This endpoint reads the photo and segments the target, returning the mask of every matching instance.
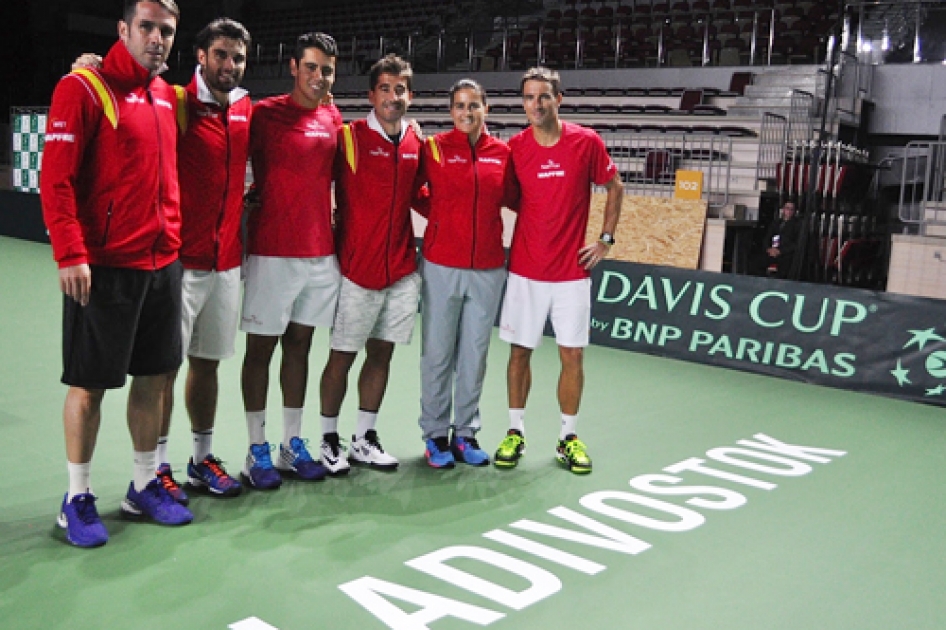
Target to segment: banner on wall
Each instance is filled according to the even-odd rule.
[[[11,110],[12,190],[29,193],[39,193],[39,177],[41,168],[45,137],[46,120],[48,112],[48,107],[33,107],[29,108],[15,107]]]
[[[946,301],[839,287],[612,261],[608,260],[597,266],[593,273],[591,340],[594,344],[803,381],[820,385],[909,399],[920,402],[946,406]]]

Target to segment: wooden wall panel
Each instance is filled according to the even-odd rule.
[[[708,202],[704,200],[682,200],[673,198],[634,196],[624,195],[622,213],[615,236],[616,242],[608,258],[630,262],[670,266],[689,269],[698,269]],[[597,239],[600,234],[606,197],[605,193],[593,193],[587,236],[588,242]]]

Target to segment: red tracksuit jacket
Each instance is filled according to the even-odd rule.
[[[484,133],[472,148],[466,134],[455,129],[429,138],[424,147],[420,179],[427,184],[427,196],[422,195],[415,203],[414,208],[428,218],[422,251],[425,259],[436,264],[455,268],[486,269],[501,267],[504,263],[502,208],[514,205],[518,197],[518,189],[510,157],[510,150],[505,143]]]
[[[397,147],[383,134],[369,127],[367,120],[359,120],[343,127],[339,134],[335,174],[336,180],[336,251],[342,274],[356,284],[367,289],[378,290],[388,287],[416,270],[416,254],[410,213],[422,146],[413,129],[408,126]]]
[[[185,115],[178,116],[182,132],[179,139],[178,160],[182,218],[180,258],[186,269],[226,271],[241,265],[242,249],[240,234],[245,178],[249,147],[249,134],[252,103],[248,94],[241,89],[224,110],[214,100],[202,101],[198,95],[198,79],[196,74],[185,90],[186,100]]]
[[[61,268],[86,263],[98,265],[139,269],[157,269],[176,261],[180,244],[180,204],[177,167],[176,97],[173,88],[160,78],[150,79],[148,71],[133,58],[123,43],[117,42],[105,57],[101,70],[76,71],[64,77],[55,88],[48,118],[40,188],[45,222],[50,234],[54,257]]]

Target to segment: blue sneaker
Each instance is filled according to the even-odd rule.
[[[270,445],[267,441],[263,444],[251,444],[241,476],[243,482],[259,490],[274,490],[280,487],[282,479],[278,471],[274,468],[270,455]]]
[[[311,481],[323,481],[328,474],[328,470],[320,462],[313,459],[307,449],[307,441],[297,437],[291,437],[288,448],[281,443],[279,456],[277,460],[276,467],[282,475],[290,475],[302,480]]]
[[[136,491],[132,481],[129,486],[126,496],[121,505],[121,512],[123,516],[132,520],[142,520],[149,518],[159,524],[170,526],[186,525],[193,520],[193,514],[185,507],[179,504],[164,487],[158,478],[151,480],[141,492]]]
[[[68,493],[64,497],[60,513],[57,519],[57,525],[65,530],[68,542],[78,547],[89,548],[105,545],[108,540],[108,533],[97,512],[95,505],[96,497],[90,493],[82,493],[74,496],[72,500],[67,502]]]
[[[484,466],[488,465],[490,460],[488,454],[480,448],[476,439],[472,437],[462,437],[454,435],[450,447],[456,461],[462,462],[469,465],[476,466]]]
[[[426,440],[426,447],[425,456],[429,465],[434,468],[443,469],[449,469],[454,467],[455,463],[454,455],[452,453],[446,436],[442,436],[435,438]]]
[[[208,455],[204,460],[196,464],[190,459],[187,470],[188,474],[188,482],[191,488],[216,496],[227,497],[235,497],[241,493],[242,485],[225,471],[220,460],[212,455]]]
[[[186,506],[189,502],[189,497],[180,485],[176,481],[173,477],[171,468],[168,463],[162,463],[156,472],[156,476],[162,485],[172,497],[176,501],[182,505]]]

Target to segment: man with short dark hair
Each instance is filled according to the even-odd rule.
[[[240,87],[252,38],[242,23],[219,17],[198,32],[195,42],[198,66],[187,88],[178,88],[180,137],[178,151],[179,178],[181,191],[183,287],[183,348],[189,364],[185,384],[185,405],[191,422],[193,454],[186,469],[190,487],[214,496],[238,496],[242,485],[228,474],[219,459],[213,455],[212,441],[218,393],[218,362],[233,355],[239,310],[242,246],[240,234],[252,105],[248,92]],[[161,435],[158,445],[158,476],[176,499],[186,504],[187,496],[173,478],[167,454],[167,444],[173,401],[173,377],[167,389]]]
[[[782,279],[789,278],[801,230],[801,220],[796,216],[795,204],[791,201],[786,201],[780,210],[779,216],[775,217],[765,234],[764,241],[764,249],[761,266],[763,273]]]
[[[394,346],[411,342],[421,283],[417,268],[410,212],[422,145],[412,126],[402,120],[412,99],[412,70],[409,62],[390,54],[374,64],[369,72],[369,100],[373,107],[367,118],[344,126],[340,134],[336,176],[337,227],[336,240],[343,279],[332,334],[330,355],[321,378],[322,463],[333,476],[349,472],[349,461],[384,470],[396,470],[399,461],[382,447],[376,430],[378,413],[386,388]],[[341,449],[337,420],[347,389],[347,378],[358,352],[364,347],[367,354],[358,379],[359,408],[356,428],[347,455]]]
[[[332,229],[331,185],[338,133],[343,121],[337,107],[325,101],[334,82],[337,47],[333,38],[323,33],[308,33],[300,36],[289,66],[295,85],[289,94],[264,99],[255,106],[251,127],[250,150],[259,205],[249,213],[245,290],[241,326],[248,338],[241,380],[249,439],[249,449],[242,479],[257,489],[278,489],[285,474],[312,481],[324,479],[327,470],[312,458],[300,434],[308,373],[308,357],[315,326],[332,326],[339,287],[340,277]],[[280,376],[283,398],[283,441],[274,467],[265,433],[269,367],[277,342],[282,348]]]
[[[65,438],[70,482],[58,521],[70,543],[84,548],[105,545],[109,536],[98,515],[90,481],[90,468],[101,418],[101,404],[106,390],[123,387],[128,373],[133,376],[128,399],[128,423],[134,450],[134,476],[120,510],[130,519],[148,518],[166,526],[190,523],[193,514],[176,502],[156,478],[155,451],[161,422],[163,394],[171,375],[181,364],[181,266],[178,260],[180,216],[176,161],[176,98],[173,89],[159,77],[174,41],[180,12],[173,0],[126,1],[124,17],[118,24],[119,40],[106,55],[101,70],[80,69],[62,78],[54,93],[48,119],[41,193],[44,215],[59,268],[60,287],[64,294],[63,382],[69,386],[64,409]]]
[[[583,348],[588,345],[591,303],[589,271],[608,253],[619,218],[624,186],[601,138],[592,130],[559,119],[559,107],[563,98],[559,73],[542,67],[528,69],[521,81],[523,104],[530,126],[508,141],[521,193],[517,222],[510,251],[509,274],[500,322],[500,337],[511,344],[507,375],[510,421],[510,429],[495,454],[494,463],[498,467],[514,468],[524,451],[524,413],[531,386],[531,354],[541,341],[546,320],[551,320],[559,350],[561,369],[557,391],[562,421],[555,457],[573,473],[590,473],[593,465],[583,442],[577,438],[576,426],[583,387]],[[584,243],[589,216],[592,184],[605,187],[607,194],[601,237],[592,244]]]
[[[182,343],[189,365],[185,388],[185,402],[191,421],[194,454],[187,467],[189,486],[214,496],[235,496],[241,492],[241,484],[230,476],[213,454],[212,441],[217,399],[219,361],[233,355],[238,315],[242,248],[240,232],[252,105],[248,93],[240,87],[251,39],[244,25],[228,18],[217,18],[202,29],[194,39],[198,66],[188,87],[176,86],[179,130],[178,157],[182,220],[180,257],[183,265]],[[173,405],[175,371],[168,384],[157,451],[158,479],[177,502],[187,505],[189,497],[174,478],[166,450]],[[102,59],[90,53],[80,56],[72,68],[100,67]]]

